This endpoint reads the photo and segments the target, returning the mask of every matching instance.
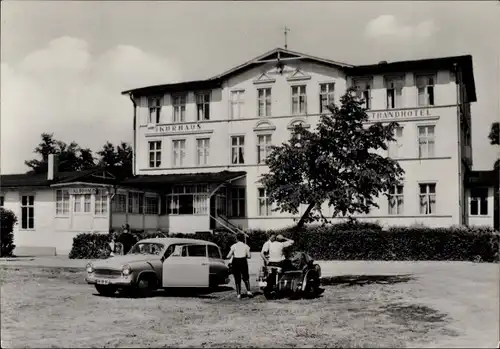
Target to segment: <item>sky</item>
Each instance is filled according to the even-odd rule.
[[[132,141],[132,103],[120,91],[150,85],[205,78],[218,74],[274,48],[284,46],[283,26],[289,27],[288,49],[352,64],[372,64],[383,60],[392,61],[468,54],[472,54],[478,102],[472,104],[472,142],[475,171],[492,169],[494,161],[499,154],[499,148],[489,144],[488,135],[491,123],[500,120],[500,1],[445,1],[441,2],[381,1],[234,2],[116,1],[1,1],[1,159],[0,170],[2,174],[26,172],[24,160],[32,159],[42,132],[54,133],[55,138],[67,142],[74,141],[97,152],[105,142]]]

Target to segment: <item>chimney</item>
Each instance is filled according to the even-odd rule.
[[[52,180],[56,179],[58,170],[58,159],[56,154],[49,154],[48,157],[48,165],[47,180],[51,181]]]

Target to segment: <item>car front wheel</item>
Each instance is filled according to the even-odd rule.
[[[117,289],[113,286],[97,285],[95,285],[95,287],[99,294],[103,296],[110,296],[114,295]]]

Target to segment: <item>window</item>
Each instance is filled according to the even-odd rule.
[[[125,194],[116,194],[114,195],[113,200],[112,211],[116,213],[126,213],[127,207],[127,195]]]
[[[387,95],[386,99],[387,105],[387,109],[402,108],[402,94],[404,83],[404,78],[385,78],[386,93]]]
[[[398,215],[403,214],[404,208],[404,200],[403,187],[402,185],[398,185],[390,188],[389,193],[389,208],[388,213],[391,215]]]
[[[129,192],[128,208],[128,212],[130,213],[137,214],[143,214],[144,210],[144,195],[143,193],[133,192]]]
[[[436,213],[436,186],[435,182],[430,184],[419,184],[420,190],[420,214],[432,214]]]
[[[234,217],[244,217],[246,216],[245,207],[246,200],[245,199],[245,188],[237,188],[233,187],[231,190],[231,216]]]
[[[306,87],[305,85],[301,85],[299,86],[293,86],[291,87],[292,91],[292,115],[306,114]]]
[[[148,97],[149,114],[148,123],[160,123],[161,107],[161,98],[159,97],[150,97],[149,99]]]
[[[216,259],[220,259],[222,258],[220,252],[219,248],[215,246],[209,245],[207,246],[208,250],[208,257],[211,258]]]
[[[269,216],[271,215],[271,211],[268,198],[266,189],[262,188],[258,188],[258,212],[259,216]]]
[[[258,157],[257,162],[260,164],[265,164],[266,159],[269,154],[270,154],[271,148],[271,135],[258,135],[257,138],[257,153]]]
[[[334,88],[335,84],[333,83],[322,83],[324,84],[320,84],[320,113],[328,113],[329,111],[326,107],[334,103]]]
[[[167,196],[168,206],[168,212],[175,215],[182,214],[206,214],[208,211],[208,185],[177,185],[172,188],[172,192]]]
[[[470,215],[474,216],[479,215],[488,215],[488,188],[471,188],[470,195]]]
[[[418,126],[418,131],[419,153],[419,158],[433,157],[435,153],[435,126],[431,125],[432,126]]]
[[[69,204],[70,196],[69,191],[67,190],[57,190],[56,193],[56,215],[60,216],[67,215],[69,214],[70,202]]]
[[[145,214],[152,215],[158,215],[159,213],[159,201],[158,197],[154,197],[146,196],[145,199]]]
[[[231,139],[231,163],[234,164],[244,164],[244,136],[232,136]]]
[[[178,167],[183,166],[185,157],[185,152],[186,140],[173,140],[173,159],[172,157],[174,167]]]
[[[152,168],[157,168],[161,166],[161,141],[150,141],[149,144],[149,167]]]
[[[180,95],[176,96],[173,96],[173,122],[185,122],[186,106],[186,95]]]
[[[231,91],[231,118],[234,119],[238,119],[243,117],[244,94],[244,93],[243,89],[239,91]]]
[[[21,228],[24,229],[34,229],[34,196],[32,195],[23,195],[21,199]]]
[[[202,93],[196,95],[197,113],[197,120],[200,121],[206,120],[210,120],[210,93]]]
[[[203,139],[197,139],[197,160],[196,164],[199,165],[208,165],[209,159],[210,138],[205,138]]]
[[[392,158],[396,158],[400,156],[399,151],[402,145],[403,127],[397,126],[394,130],[394,141],[390,141],[388,145],[388,157]]]
[[[0,196],[0,207],[4,207],[4,196]]]
[[[418,92],[418,106],[433,106],[435,102],[434,99],[434,76],[417,76],[416,81],[417,88]]]
[[[191,257],[207,257],[207,249],[206,245],[189,245],[187,246],[188,256]]]
[[[262,88],[257,90],[258,92],[258,116],[261,117],[267,116],[271,116],[271,88]]]
[[[78,195],[74,195],[74,212],[79,213],[90,213],[91,211],[91,194],[76,194]]]
[[[107,198],[108,196],[105,189],[99,189],[96,194],[95,199],[95,214],[98,215],[104,215],[108,213],[108,205]]]
[[[366,80],[354,80],[354,85],[356,89],[356,96],[360,99],[361,99],[363,103],[362,106],[367,109],[371,109],[371,90],[370,81]]]

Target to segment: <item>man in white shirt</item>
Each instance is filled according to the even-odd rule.
[[[271,234],[273,235],[270,235],[269,240],[265,242],[261,250],[261,256],[264,262],[264,266],[268,265],[267,264],[267,260],[269,253],[269,244],[277,239],[275,234]]]
[[[281,265],[286,258],[283,252],[285,248],[290,246],[294,244],[294,240],[284,238],[281,234],[276,237],[276,240],[270,242],[265,244],[261,252],[261,255],[267,263],[269,265]],[[268,253],[268,257],[266,259],[265,254]]]

